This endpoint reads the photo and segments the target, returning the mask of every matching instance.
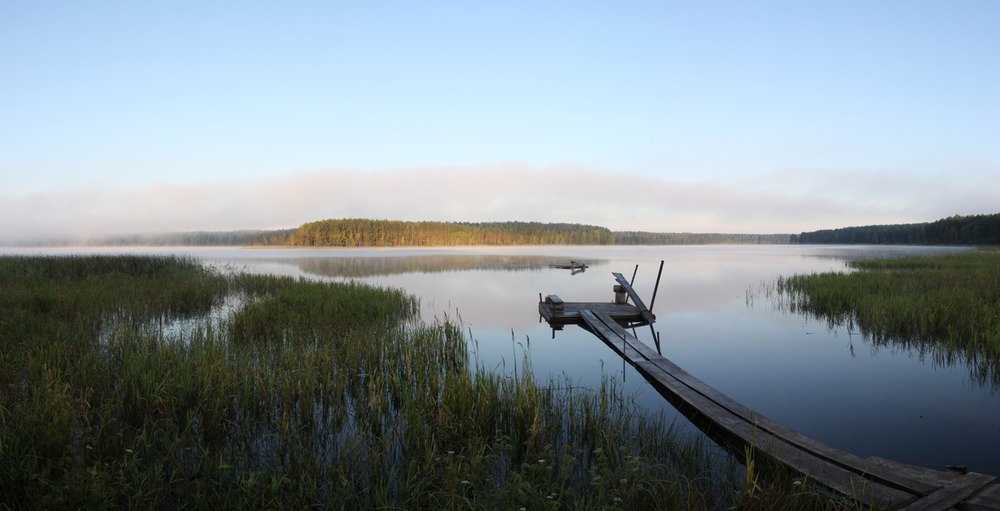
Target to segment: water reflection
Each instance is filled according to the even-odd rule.
[[[434,254],[426,255],[375,257],[370,256],[305,258],[297,259],[296,263],[302,272],[318,276],[355,278],[385,276],[410,273],[434,273],[484,271],[514,272],[544,269],[562,270],[565,274],[574,275],[584,273],[585,269],[573,268],[558,268],[569,263],[565,258],[550,256],[470,254]],[[606,260],[587,260],[586,265],[595,266],[608,264]]]
[[[907,337],[887,333],[881,329],[863,326],[854,318],[839,318],[808,311],[784,297],[775,301],[777,307],[782,307],[794,314],[802,314],[824,323],[832,331],[843,329],[852,334],[852,341],[848,346],[853,357],[854,353],[853,337],[856,337],[868,345],[871,356],[877,356],[882,352],[905,355],[939,369],[966,368],[971,382],[992,394],[1000,393],[1000,361],[976,349],[948,342],[943,339]]]

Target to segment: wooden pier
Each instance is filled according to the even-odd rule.
[[[875,457],[861,458],[809,438],[749,409],[697,379],[631,334],[626,327],[654,323],[655,317],[639,298],[629,281],[619,273],[614,273],[616,296],[623,290],[633,304],[623,303],[619,294],[614,303],[567,302],[552,294],[539,302],[539,313],[555,330],[571,324],[579,325],[591,332],[626,360],[670,402],[711,438],[741,456],[747,447],[769,456],[815,481],[866,506],[898,510],[1000,510],[1000,488],[993,475],[934,470]]]

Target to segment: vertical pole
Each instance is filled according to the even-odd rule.
[[[649,311],[652,312],[656,297],[663,269],[664,264],[664,260],[661,260],[652,298],[649,307]]]
[[[658,291],[658,287],[661,279],[664,264],[664,260],[661,260],[652,296],[649,307],[650,314],[652,311]],[[657,348],[658,353],[662,355],[659,332],[656,331],[652,324],[650,324],[651,331]]]
[[[542,315],[539,308],[539,321],[537,322],[541,323],[543,319]],[[542,297],[542,293],[540,291],[539,296],[539,303],[540,305],[543,301]],[[554,337],[554,328],[553,330],[553,339]]]
[[[626,336],[622,336],[623,345],[622,352],[622,363],[623,361],[622,370],[622,381],[624,384],[626,376],[626,340],[627,332]]]
[[[638,263],[635,267],[629,286],[634,288],[634,280],[637,274],[638,267]],[[624,303],[628,303],[629,298],[626,294],[626,298]]]

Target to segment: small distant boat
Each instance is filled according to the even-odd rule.
[[[550,264],[549,267],[559,269],[566,269],[575,271],[587,269],[589,266],[583,263],[572,261],[571,260],[569,264]]]

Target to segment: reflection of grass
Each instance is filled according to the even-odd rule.
[[[723,508],[738,502],[744,488],[697,443],[681,441],[658,421],[644,418],[610,381],[598,392],[582,393],[569,383],[536,384],[529,368],[513,378],[470,366],[462,329],[452,324],[412,324],[416,301],[400,291],[254,275],[218,275],[186,259],[124,256],[72,258],[0,258],[0,508],[278,508],[404,508],[408,509]],[[182,335],[167,335],[149,325],[206,312],[231,292],[247,297],[246,306],[223,321],[210,321]],[[755,494],[751,507],[775,508],[775,503],[792,502],[822,509],[833,504],[815,494],[777,490]]]
[[[982,249],[974,251],[931,256],[853,261],[849,264],[859,271],[848,273],[830,273],[802,275],[779,279],[776,289],[785,294],[791,308],[826,319],[832,324],[843,324],[858,328],[878,344],[899,343],[922,350],[929,350],[945,363],[956,357],[970,360],[980,381],[1000,382],[1000,249]]]

